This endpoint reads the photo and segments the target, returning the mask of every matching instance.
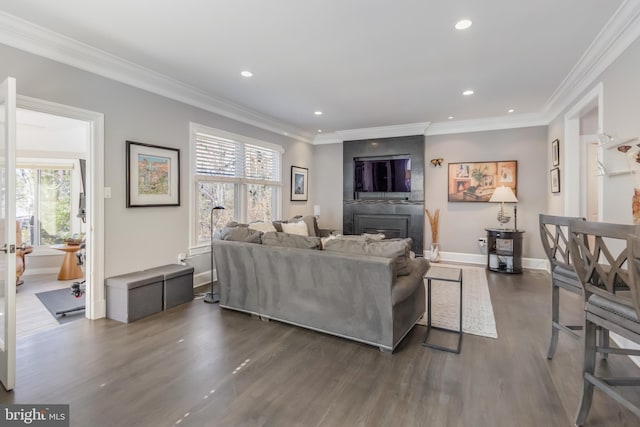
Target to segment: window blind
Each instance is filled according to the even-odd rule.
[[[211,177],[234,178],[243,182],[259,182],[280,183],[280,153],[270,148],[219,137],[197,131],[195,135],[196,169],[196,175],[200,177]]]

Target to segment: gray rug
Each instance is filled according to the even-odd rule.
[[[80,298],[76,298],[71,292],[70,288],[56,290],[38,293],[36,295],[47,309],[57,321],[62,324],[86,317],[84,309],[85,305],[85,295],[83,294]],[[62,314],[64,311],[77,309],[75,308],[81,308],[83,309],[64,314]]]

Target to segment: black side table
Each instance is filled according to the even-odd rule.
[[[522,273],[522,244],[524,231],[520,230],[506,229],[486,229],[487,233],[487,269],[494,272],[511,273]]]
[[[451,268],[431,266],[424,277],[428,283],[428,310],[427,333],[423,342],[422,346],[428,347],[457,354],[461,352],[461,342],[463,333],[462,328],[462,320],[463,316],[462,305],[462,288],[463,278],[462,269],[458,268]],[[460,290],[459,295],[459,330],[454,330],[440,327],[432,326],[432,315],[431,281],[433,280],[448,282],[455,282],[459,283]],[[458,334],[458,339],[457,348],[454,349],[428,343],[429,334],[431,329],[435,329]]]

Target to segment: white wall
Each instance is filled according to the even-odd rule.
[[[289,200],[290,165],[309,167],[311,163],[312,146],[220,116],[25,52],[0,44],[0,78],[15,77],[19,94],[103,113],[105,120],[105,186],[112,188],[112,198],[105,200],[105,277],[174,262],[179,252],[187,252],[189,237],[188,163],[189,155],[189,121],[282,145],[285,150],[283,158],[283,216],[288,217],[298,213],[312,214],[313,200],[292,204]],[[181,150],[181,207],[126,208],[125,147],[126,140],[177,148]],[[191,262],[199,269],[208,269],[208,254]]]
[[[580,100],[601,81],[603,87],[603,132],[622,138],[640,136],[640,75],[638,71],[640,67],[640,40],[636,40],[596,79],[594,83],[575,99],[567,110]],[[633,194],[633,188],[640,185],[637,175],[626,174],[615,176],[605,176],[603,182],[603,222],[632,223],[631,198]],[[551,168],[550,141],[556,138],[560,139],[561,153],[561,160],[575,154],[565,152],[564,141],[564,111],[549,124],[548,145],[548,163]],[[622,155],[616,150],[604,150],[604,162],[608,170],[616,170],[627,164]],[[562,215],[566,211],[562,195],[548,195],[548,203],[550,213]],[[586,124],[581,124],[586,133],[586,127],[592,120],[592,116],[588,115],[585,119]]]

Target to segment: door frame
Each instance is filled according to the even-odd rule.
[[[583,187],[582,178],[584,176],[583,169],[587,167],[582,162],[584,148],[581,143],[580,122],[583,116],[596,107],[598,112],[597,123],[597,133],[603,133],[603,83],[600,82],[577,102],[564,116],[564,129],[565,139],[564,150],[562,157],[562,180],[565,194],[564,201],[564,215],[575,217],[581,216],[586,205],[582,192]],[[603,196],[601,191],[599,205],[602,206],[602,200]]]
[[[17,108],[26,109],[70,118],[90,122],[90,131],[87,164],[88,162],[87,186],[89,193],[87,197],[87,237],[86,241],[87,255],[85,269],[86,285],[86,305],[85,314],[88,319],[98,319],[106,316],[106,302],[104,286],[104,156],[104,115],[105,114],[17,94]]]

